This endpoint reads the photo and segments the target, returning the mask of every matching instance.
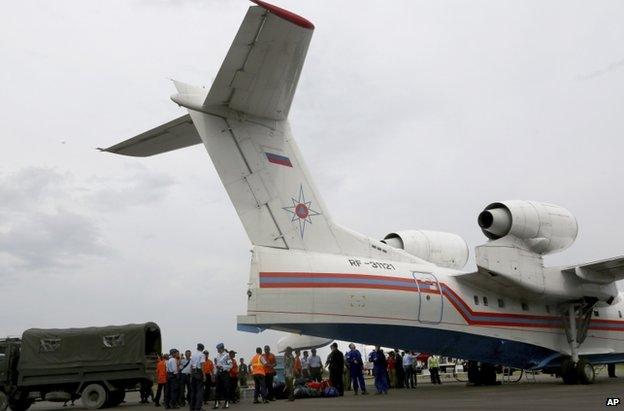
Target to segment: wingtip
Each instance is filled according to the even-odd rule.
[[[292,12],[268,3],[264,1],[260,0],[249,0],[261,7],[276,15],[301,27],[312,30],[315,28],[314,24],[305,18]]]

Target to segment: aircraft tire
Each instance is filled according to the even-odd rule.
[[[94,383],[86,386],[83,390],[81,396],[81,401],[85,408],[92,410],[103,408],[107,404],[108,398],[108,394],[106,388],[100,384]]]
[[[578,384],[578,374],[577,369],[575,365],[571,359],[567,359],[562,362],[561,369],[561,376],[563,380],[564,384],[569,385]]]
[[[582,384],[593,384],[595,380],[595,371],[593,366],[588,362],[582,359],[580,359],[576,365],[576,369],[578,377],[578,382]]]

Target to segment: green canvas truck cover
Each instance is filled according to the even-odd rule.
[[[23,333],[19,369],[20,373],[30,370],[40,370],[87,366],[91,367],[115,364],[130,364],[145,363],[146,355],[161,353],[161,343],[160,328],[154,323],[150,322],[142,324],[133,324],[117,326],[59,329],[29,329]]]

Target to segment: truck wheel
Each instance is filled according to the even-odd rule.
[[[0,391],[0,411],[6,411],[9,405],[8,399],[7,395],[4,392]]]
[[[588,362],[580,358],[576,366],[578,377],[578,381],[582,384],[593,384],[595,379],[595,374],[594,367]]]
[[[29,396],[25,396],[16,400],[10,401],[9,402],[9,407],[10,407],[12,411],[26,411],[32,405],[33,401],[27,397]]]
[[[88,409],[93,410],[103,408],[106,403],[108,398],[108,394],[106,390],[102,385],[96,383],[87,385],[83,390],[81,395],[81,399],[84,406]]]

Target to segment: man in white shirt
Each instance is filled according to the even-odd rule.
[[[185,403],[189,401],[190,381],[191,366],[190,365],[191,351],[186,349],[184,357],[179,360],[179,397],[178,402],[179,406],[185,406]]]
[[[405,352],[403,359],[403,367],[405,371],[405,384],[406,388],[416,388],[417,381],[414,375],[414,358],[410,352]]]
[[[170,357],[167,363],[166,370],[167,368],[167,382],[165,388],[165,409],[178,409],[179,381],[179,369],[178,365],[179,357],[179,351],[176,349],[170,349]]]
[[[203,403],[204,380],[203,369],[203,365],[206,361],[206,357],[204,353],[204,345],[200,343],[197,346],[197,351],[190,357],[190,384],[188,401],[190,410],[193,411],[200,411]]]
[[[225,409],[229,408],[229,402],[231,399],[231,394],[229,388],[230,384],[229,379],[230,378],[229,373],[232,366],[232,361],[227,351],[226,351],[223,343],[219,343],[216,347],[218,352],[215,363],[216,373],[216,397],[213,409],[218,409],[222,399],[224,402],[223,408]]]
[[[307,350],[306,349],[303,353],[303,357],[301,358],[301,362],[302,374],[304,378],[308,379],[310,378],[309,365],[309,355]]]
[[[308,362],[310,373],[312,379],[319,382],[321,381],[323,364],[321,358],[317,354],[316,348],[311,350],[312,355],[309,357]]]

